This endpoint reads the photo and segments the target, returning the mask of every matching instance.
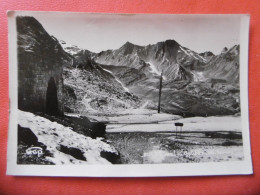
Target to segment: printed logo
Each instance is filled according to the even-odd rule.
[[[26,152],[27,155],[37,155],[39,157],[43,155],[43,151],[42,148],[38,147],[31,147],[27,149]]]

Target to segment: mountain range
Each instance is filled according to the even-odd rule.
[[[157,110],[159,80],[162,72],[163,78],[162,99],[161,103],[162,111],[185,116],[227,115],[240,113],[239,66],[239,44],[229,48],[224,48],[222,52],[217,55],[209,51],[202,53],[198,53],[181,45],[174,40],[168,40],[145,46],[140,46],[127,42],[119,48],[114,50],[108,50],[96,53],[75,46],[67,45],[66,42],[49,35],[46,31],[41,29],[40,24],[39,28],[33,28],[35,32],[29,31],[28,37],[33,36],[37,43],[37,47],[46,47],[48,41],[55,42],[58,48],[63,48],[63,52],[56,56],[63,62],[64,91],[65,111],[76,113],[101,112],[115,113],[121,109],[144,107]],[[40,40],[43,33],[45,37],[51,37],[51,39]],[[30,45],[24,40],[24,44],[20,45]],[[43,57],[48,59],[48,55]]]
[[[157,109],[159,80],[161,73],[163,74],[162,105],[162,110],[168,112],[185,116],[198,116],[219,115],[234,114],[240,112],[239,99],[239,45],[236,45],[229,49],[225,47],[219,55],[215,55],[209,51],[202,53],[198,53],[182,46],[174,40],[167,40],[153,45],[140,46],[127,42],[118,49],[103,51],[99,53],[93,53],[87,50],[82,50],[75,47],[64,47],[64,49],[70,53],[76,58],[82,62],[82,58],[85,54],[85,58],[107,71],[123,84],[124,87],[130,92],[141,98],[145,102],[147,108]],[[91,63],[84,64],[89,67]]]

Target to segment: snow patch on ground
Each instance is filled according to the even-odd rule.
[[[198,82],[202,82],[206,80],[206,79],[203,74],[203,72],[192,72],[192,73],[194,76],[195,81]]]
[[[93,112],[97,111],[91,107],[90,103],[92,100],[92,99],[88,97],[88,94],[84,96],[81,102],[83,102],[81,103],[85,106],[85,110],[89,110],[87,111],[92,112],[95,111]]]
[[[144,109],[149,103],[149,101],[147,101],[139,108]]]
[[[64,113],[64,115],[71,117],[81,118],[80,117],[82,116],[80,114],[74,113]]]
[[[197,77],[199,81],[205,81],[206,79],[203,74],[203,72],[196,72]]]
[[[103,71],[104,69],[107,73],[108,72],[113,76],[114,76],[115,80],[122,86],[125,91],[130,92],[129,89],[125,87],[123,83],[118,79],[115,77],[112,72],[108,70],[103,68]]]
[[[38,137],[38,141],[46,145],[48,150],[53,154],[53,157],[46,157],[46,159],[58,165],[63,164],[111,164],[108,161],[100,156],[100,151],[105,151],[114,153],[118,152],[108,144],[104,143],[100,138],[94,139],[79,134],[73,131],[70,127],[66,127],[56,122],[52,122],[45,118],[35,115],[31,113],[22,111],[18,111],[19,117],[18,124],[24,128],[28,128]],[[83,154],[86,159],[86,161],[79,160],[73,157],[58,150],[61,145],[65,146],[69,148],[76,148],[80,150]]]
[[[159,163],[163,163],[165,159],[170,157],[174,157],[174,154],[169,152],[168,151],[159,149],[159,147],[154,147],[153,150],[149,151],[150,152],[145,152],[143,156],[144,162],[145,163],[153,163],[157,164]]]
[[[165,121],[160,123],[163,124],[172,124],[176,122],[179,122],[184,124],[183,129],[183,131],[235,131],[240,132],[242,131],[241,126],[242,126],[241,121],[241,117],[239,116],[212,116],[210,117],[198,117],[182,118],[175,121]]]
[[[191,56],[198,60],[199,60],[200,57],[201,61],[202,59],[205,64],[207,61],[206,59],[199,55],[194,55],[194,54],[191,50],[187,49],[184,49],[184,48],[180,46],[180,48],[186,55]]]
[[[179,118],[179,116],[168,114],[154,114],[146,115],[140,114],[137,114],[133,115],[126,115],[114,117],[108,117],[110,123],[122,123],[126,124],[137,123],[154,123],[159,121],[174,120],[178,118]]]
[[[143,123],[156,123],[160,122],[165,121],[180,119],[182,117],[181,116],[163,113],[158,114],[156,110],[153,110],[140,108],[138,109],[129,109],[119,112],[118,115],[114,116],[108,116],[107,118],[110,124],[122,124]]]
[[[65,41],[59,40],[60,45],[61,45],[64,50],[65,51],[71,55],[75,55],[76,54],[81,50],[83,50],[77,47],[77,46],[66,43]]]
[[[155,114],[158,112],[155,110],[147,109],[140,107],[142,108],[138,108],[134,109],[135,108],[124,110],[121,112],[119,113],[122,115],[132,115],[139,114],[146,115]]]
[[[154,73],[158,75],[159,76],[161,76],[161,72],[158,71],[153,63],[149,61],[150,62],[146,62],[150,64],[151,72],[152,73]],[[166,78],[167,77],[163,76],[163,80],[166,80]]]
[[[180,47],[180,48],[186,55],[190,56],[190,55],[184,48]]]
[[[241,117],[239,116],[210,116],[208,117],[196,117],[182,118],[178,120],[177,121],[177,122],[190,123],[196,123],[200,122],[205,123],[211,122],[224,123],[230,122],[231,123],[239,123],[240,125],[241,121]]]
[[[155,114],[151,116],[153,117],[148,117],[140,115],[132,120],[130,118],[129,121],[134,121],[138,117],[141,119],[138,121],[143,121],[143,123],[150,121],[151,124],[130,124],[126,122],[125,124],[107,124],[107,132],[175,132],[176,128],[174,123],[179,122],[183,123],[184,125],[182,129],[183,132],[187,131],[188,132],[195,131],[199,132],[208,131],[229,131],[240,132],[242,131],[241,126],[241,117],[227,116],[215,117],[197,117],[185,118],[173,119],[166,121],[169,116],[168,114]],[[157,119],[158,123],[154,123],[153,119]]]
[[[147,62],[150,64],[151,72],[156,74],[160,76],[161,74],[156,68],[154,64],[151,62]]]
[[[209,60],[207,60],[203,57],[199,55],[196,56],[200,57],[204,62],[205,63]]]
[[[160,124],[154,123],[156,124],[127,124],[123,125],[109,124],[107,126],[107,132],[174,132],[175,130],[174,122],[173,124]]]

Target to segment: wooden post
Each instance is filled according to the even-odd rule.
[[[160,109],[161,97],[162,83],[163,73],[161,73],[160,82],[159,91],[159,95],[158,108],[158,113],[160,113],[161,107]]]

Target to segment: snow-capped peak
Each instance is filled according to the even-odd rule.
[[[60,44],[64,50],[65,51],[71,55],[75,55],[76,54],[80,51],[84,49],[79,48],[79,47],[74,45],[68,44],[64,41],[62,40],[58,40]]]

